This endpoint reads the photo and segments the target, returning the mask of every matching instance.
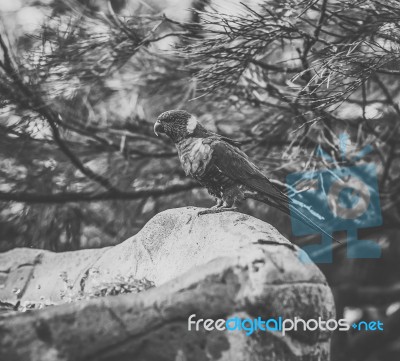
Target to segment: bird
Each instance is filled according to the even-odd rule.
[[[165,133],[175,144],[182,167],[186,175],[190,176],[202,185],[216,200],[216,205],[207,210],[199,212],[199,214],[217,213],[227,211],[237,211],[237,207],[244,200],[249,198],[260,201],[281,211],[297,219],[320,233],[324,234],[333,239],[326,231],[299,210],[293,206],[289,209],[290,200],[288,196],[278,189],[261,171],[240,148],[241,143],[237,141],[210,131],[203,126],[194,115],[184,110],[168,110],[159,115],[154,125],[154,133],[158,136]]]

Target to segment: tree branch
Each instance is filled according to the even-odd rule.
[[[109,180],[97,174],[83,164],[80,160],[69,148],[62,138],[58,128],[58,116],[43,100],[37,92],[33,93],[30,88],[26,86],[15,70],[12,66],[8,49],[0,33],[0,45],[5,57],[5,62],[3,69],[8,76],[15,82],[15,84],[26,97],[37,103],[34,110],[47,121],[52,131],[54,140],[57,144],[59,148],[71,162],[74,166],[90,179],[98,183],[111,192],[116,193],[121,192],[113,186],[109,181]]]
[[[202,187],[197,183],[192,181],[182,184],[176,184],[171,186],[127,192],[117,191],[119,192],[109,191],[100,193],[84,192],[70,192],[42,194],[38,193],[18,192],[0,192],[0,201],[11,202],[9,201],[33,204],[67,203],[74,202],[89,202],[113,200],[129,201],[134,200],[151,197],[158,197],[165,196],[187,191]]]

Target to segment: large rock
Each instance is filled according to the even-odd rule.
[[[0,294],[0,301],[9,303],[22,302],[40,302],[45,299],[58,304],[66,301],[59,294],[65,290],[65,281],[59,275],[66,272],[70,281],[69,292],[73,294],[89,293],[97,288],[99,282],[114,282],[130,276],[140,280],[145,278],[155,283],[156,287],[143,293],[101,298],[15,315],[7,315],[0,319],[0,360],[180,360],[279,360],[329,360],[329,335],[328,331],[292,332],[284,336],[277,332],[259,331],[248,337],[241,331],[188,331],[187,320],[191,314],[196,314],[196,318],[226,319],[235,316],[266,319],[273,317],[313,319],[334,317],[333,297],[322,274],[315,265],[299,261],[300,251],[268,224],[247,215],[231,212],[198,216],[199,208],[181,208],[163,212],[154,217],[137,235],[116,246],[98,250],[81,251],[58,254],[36,250],[18,249],[0,255],[0,284],[2,276],[4,286]]]

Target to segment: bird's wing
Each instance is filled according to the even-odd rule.
[[[317,224],[293,206],[289,213],[288,205],[289,203],[289,198],[275,187],[248,158],[246,154],[239,149],[225,142],[219,140],[212,143],[213,151],[211,160],[216,167],[227,176],[241,184],[245,185],[252,190],[260,193],[268,198],[262,201],[273,206],[301,221],[317,231],[322,233],[333,240],[340,242],[335,239]]]
[[[234,146],[239,148],[242,146],[242,142],[230,138],[210,131],[206,130],[206,133],[208,137],[214,139],[218,139],[226,142]]]
[[[242,145],[242,143],[240,141],[234,140],[230,138],[224,136],[220,136],[219,134],[220,139],[236,147],[240,148]]]
[[[228,177],[246,186],[252,190],[257,191],[281,201],[288,202],[288,198],[273,185],[268,179],[248,158],[246,154],[239,149],[223,141],[215,141],[212,146],[213,151],[212,156],[212,161],[215,166]]]

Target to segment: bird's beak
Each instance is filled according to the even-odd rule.
[[[160,133],[164,133],[164,129],[162,124],[161,124],[159,120],[157,120],[154,126],[154,133],[155,133],[157,137],[158,135],[159,137]]]

